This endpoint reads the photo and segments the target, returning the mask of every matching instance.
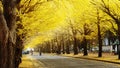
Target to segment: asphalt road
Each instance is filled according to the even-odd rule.
[[[76,58],[65,57],[56,55],[47,55],[49,54],[45,55],[47,54],[40,56],[35,55],[31,57],[33,58],[31,59],[35,59],[37,61],[38,67],[39,68],[120,68],[120,65],[116,64],[109,63],[98,61],[88,60]],[[39,66],[40,65],[42,66]]]

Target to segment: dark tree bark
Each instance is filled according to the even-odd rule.
[[[77,36],[77,29],[75,29],[75,27],[73,25],[71,19],[69,24],[71,29],[71,30],[73,37],[72,35],[73,41],[72,40],[73,44],[73,49],[74,55],[77,55],[78,53],[78,48],[76,34]]]
[[[55,53],[54,42],[54,40],[52,40],[51,43],[51,48],[52,48],[51,52],[54,53]]]
[[[14,68],[15,67],[14,63],[15,59],[14,60],[15,56],[14,58],[15,51],[14,47],[15,49],[16,36],[16,32],[15,34],[16,30],[15,32],[16,28],[15,26],[16,20],[16,10],[15,12],[16,7],[16,3],[14,3],[14,0],[3,0],[3,6],[5,19],[7,23],[7,26],[9,30],[9,34],[7,46],[8,54],[7,58],[8,57],[7,61],[8,59],[8,63],[7,68]]]
[[[51,53],[51,48],[49,40],[47,43],[46,41],[46,51],[47,53]]]
[[[7,49],[8,35],[8,29],[7,24],[1,9],[0,10],[0,68],[7,68],[7,55],[8,57],[7,52],[8,52]]]
[[[66,53],[69,54],[70,54],[70,40],[67,40],[66,43]]]
[[[118,59],[120,59],[120,21],[118,25],[117,23],[118,29],[118,33],[117,31],[118,35],[118,41],[119,39],[118,48]]]
[[[57,54],[61,54],[60,50],[60,46],[57,46],[56,53]]]
[[[77,55],[78,54],[78,50],[77,39],[75,36],[73,42],[74,43],[73,47],[74,55]]]
[[[62,51],[64,55],[65,53],[65,49],[64,40],[62,40],[62,47],[63,51]]]
[[[23,43],[23,41],[20,37],[22,36],[17,35],[16,43],[15,50],[15,56],[14,54],[15,58],[15,62],[14,63],[16,68],[18,68],[19,64],[23,61],[21,61],[22,55]]]
[[[16,20],[16,7],[17,3],[16,1],[18,0],[2,0],[3,8],[4,11],[2,12],[0,8],[0,68],[15,68],[15,62],[14,64],[15,60],[15,53],[16,39],[16,26],[15,28]]]
[[[87,48],[87,41],[86,37],[84,37],[83,42],[84,42],[83,45],[84,51],[83,54],[84,52],[83,56],[87,56],[88,55]],[[87,30],[87,24],[85,22],[83,29],[84,27],[84,35],[86,35],[84,36],[88,35]]]
[[[102,41],[100,28],[100,14],[97,8],[97,22],[98,34],[98,42],[99,46],[98,57],[102,57]]]
[[[87,48],[87,41],[85,37],[83,42],[85,42],[83,44],[84,52],[83,56],[87,56],[88,55]]]
[[[72,25],[71,26],[71,27],[73,35],[73,47],[74,55],[77,55],[78,53],[78,47],[77,42],[78,44],[76,36],[77,32],[78,31],[74,29]]]
[[[102,41],[100,31],[100,23],[97,24],[98,30],[98,37],[99,49],[98,57],[102,57]]]
[[[57,54],[61,54],[61,44],[58,44]]]
[[[70,54],[70,50],[69,45],[66,45],[66,54]]]

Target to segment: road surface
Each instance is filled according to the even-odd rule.
[[[98,61],[88,60],[76,58],[65,57],[57,55],[44,54],[41,56],[35,55],[28,57],[30,58],[35,61],[33,61],[34,63],[34,65],[38,66],[35,68],[120,68],[120,65],[116,64],[109,63]]]

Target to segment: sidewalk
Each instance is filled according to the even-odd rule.
[[[28,58],[27,55],[23,55],[22,62],[19,66],[19,68],[35,68],[35,67],[31,59]]]
[[[98,56],[97,58],[98,54],[96,53],[89,53],[88,56],[83,56],[83,54],[74,55],[72,54],[62,54],[62,56],[64,56],[76,58],[86,59],[91,60],[101,61],[106,62],[118,64],[120,64],[120,60],[118,60],[118,56],[116,55],[111,54],[113,53],[103,53],[103,57],[99,58]]]
[[[44,57],[42,56],[44,55],[40,56],[39,57],[39,53],[38,52],[34,52],[33,55],[29,54],[25,55],[24,54],[22,58],[22,62],[19,66],[19,68],[47,68],[43,63],[39,61],[40,57]],[[45,53],[49,55],[55,55],[53,54]]]

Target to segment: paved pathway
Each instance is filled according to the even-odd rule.
[[[57,55],[44,54],[41,56],[36,55],[30,56],[31,55],[27,56],[28,60],[30,60],[31,64],[31,67],[29,64],[28,67],[25,67],[25,64],[24,67],[21,63],[20,68],[120,68],[120,65],[116,64],[109,63],[97,61],[89,60],[75,58],[65,57]]]

